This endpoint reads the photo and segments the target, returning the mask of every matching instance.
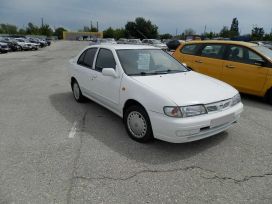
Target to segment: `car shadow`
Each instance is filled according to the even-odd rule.
[[[271,111],[272,109],[272,105],[267,102],[263,97],[254,96],[254,95],[245,94],[241,94],[242,103],[244,103],[244,105],[256,108],[261,108],[259,109],[267,110]]]
[[[223,142],[228,136],[228,132],[223,132],[215,136],[194,142],[179,144],[175,144],[157,140],[153,142],[144,144],[131,140],[125,130],[122,119],[105,108],[89,100],[83,104],[76,103],[70,91],[65,93],[54,94],[49,97],[52,105],[64,118],[72,124],[76,120],[85,113],[86,113],[85,125],[83,130],[86,134],[88,138],[93,138],[99,141],[114,151],[124,156],[129,159],[151,164],[159,164],[170,163],[176,161],[183,160],[198,154]]]

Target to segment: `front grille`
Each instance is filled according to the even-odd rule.
[[[232,100],[231,102],[231,99],[229,99],[227,100],[221,101],[209,104],[206,104],[205,106],[208,112],[213,112],[222,111],[227,109],[230,108]]]

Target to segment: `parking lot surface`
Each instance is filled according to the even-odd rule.
[[[255,97],[243,95],[244,111],[239,122],[227,131],[213,137],[199,141],[185,144],[174,144],[158,141],[148,144],[140,144],[130,139],[127,134],[120,118],[104,108],[90,101],[83,104],[77,104],[73,98],[66,69],[69,59],[77,54],[82,48],[86,46],[88,42],[71,42],[62,41],[53,42],[51,46],[35,52],[31,51],[0,55],[0,204],[19,203],[158,203],[255,203],[272,203],[272,106]]]

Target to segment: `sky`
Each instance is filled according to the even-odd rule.
[[[90,26],[91,20],[94,26],[98,20],[99,24],[99,30],[103,30],[109,27],[117,28],[124,27],[127,21],[133,21],[137,17],[143,17],[150,20],[159,27],[159,33],[164,33],[179,34],[188,28],[192,28],[199,34],[204,32],[205,26],[207,32],[219,32],[224,25],[230,27],[232,19],[238,17],[240,32],[244,34],[250,33],[253,26],[263,27],[266,32],[270,33],[272,28],[272,0],[121,0],[28,0],[0,0],[0,23],[7,23],[16,25],[21,28],[27,26],[29,21],[37,25],[41,25],[41,18],[44,18],[44,23],[49,24],[52,28],[63,27],[72,31],[76,31],[84,26]]]

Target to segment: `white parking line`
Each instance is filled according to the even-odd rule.
[[[76,134],[77,129],[77,125],[78,123],[76,120],[73,124],[73,125],[70,130],[68,137],[69,138],[74,138]]]

